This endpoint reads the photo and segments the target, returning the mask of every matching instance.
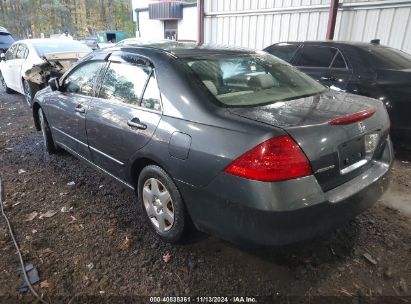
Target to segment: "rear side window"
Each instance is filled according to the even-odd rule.
[[[317,46],[311,46],[307,45],[303,47],[300,55],[297,60],[295,64],[296,66],[307,67],[318,67],[329,68],[337,52],[337,49],[329,47]]]
[[[70,93],[74,93],[87,96],[93,96],[93,90],[96,78],[97,78],[100,70],[105,63],[100,61],[92,61],[94,62],[89,62],[83,65],[75,70],[65,78],[64,83],[64,88],[66,92]]]
[[[281,44],[274,45],[267,48],[265,51],[285,61],[290,62],[296,53],[299,47],[299,45],[285,43],[281,43]]]
[[[107,70],[103,80],[99,95],[100,98],[130,104],[139,105],[139,102],[142,96],[143,91],[149,76],[151,75],[152,69],[147,66],[116,63],[112,62]]]
[[[346,69],[347,67],[344,59],[341,53],[339,52],[338,52],[335,57],[331,67],[334,68]]]
[[[16,58],[19,59],[25,59],[27,57],[28,53],[28,48],[23,44],[19,44],[17,49]]]
[[[154,72],[152,72],[149,80],[146,87],[141,104],[142,107],[153,110],[159,111],[161,110],[160,93],[157,82]]]

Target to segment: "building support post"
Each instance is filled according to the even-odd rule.
[[[333,40],[334,36],[335,27],[337,15],[339,0],[331,0],[330,8],[329,12],[329,16],[328,21],[326,39],[329,40]]]
[[[204,43],[204,0],[197,0],[198,18],[198,44],[201,45]]]

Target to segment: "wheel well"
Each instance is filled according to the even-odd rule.
[[[36,89],[37,87],[37,90],[39,90],[43,88],[43,85],[42,84],[38,84],[26,79],[23,77],[21,78],[23,87],[24,85],[24,81],[26,80],[29,84],[31,88],[32,88],[34,85]]]
[[[37,102],[35,103],[34,103],[32,107],[34,123],[35,127],[37,131],[40,131],[41,129],[40,123],[38,115],[38,110],[40,107],[40,106]]]
[[[136,189],[137,189],[138,183],[138,179],[141,172],[146,166],[151,165],[156,165],[160,167],[161,167],[158,163],[150,159],[146,158],[142,158],[135,160],[131,167],[131,174],[132,182]]]

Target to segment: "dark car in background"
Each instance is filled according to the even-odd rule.
[[[37,94],[33,103],[33,115],[36,128],[42,131],[46,150],[51,153],[62,148],[136,192],[147,222],[163,240],[173,242],[180,239],[191,220],[197,228],[235,242],[249,242],[267,245],[290,243],[317,235],[344,223],[375,203],[387,187],[393,154],[389,133],[389,119],[384,105],[376,100],[356,95],[333,92],[291,66],[264,52],[236,49],[201,47],[163,49],[125,46],[97,50],[84,58],[59,79],[50,79],[50,86]]]
[[[263,50],[282,59],[297,67],[318,81],[330,88],[377,99],[386,104],[392,123],[392,135],[401,139],[411,139],[411,55],[390,47],[380,45],[378,39],[370,43],[326,41],[289,42],[274,44]]]
[[[11,34],[5,28],[0,26],[0,53],[5,53],[7,50],[15,41]]]

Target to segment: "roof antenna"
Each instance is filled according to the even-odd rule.
[[[372,39],[370,42],[371,44],[380,45],[380,39]]]

